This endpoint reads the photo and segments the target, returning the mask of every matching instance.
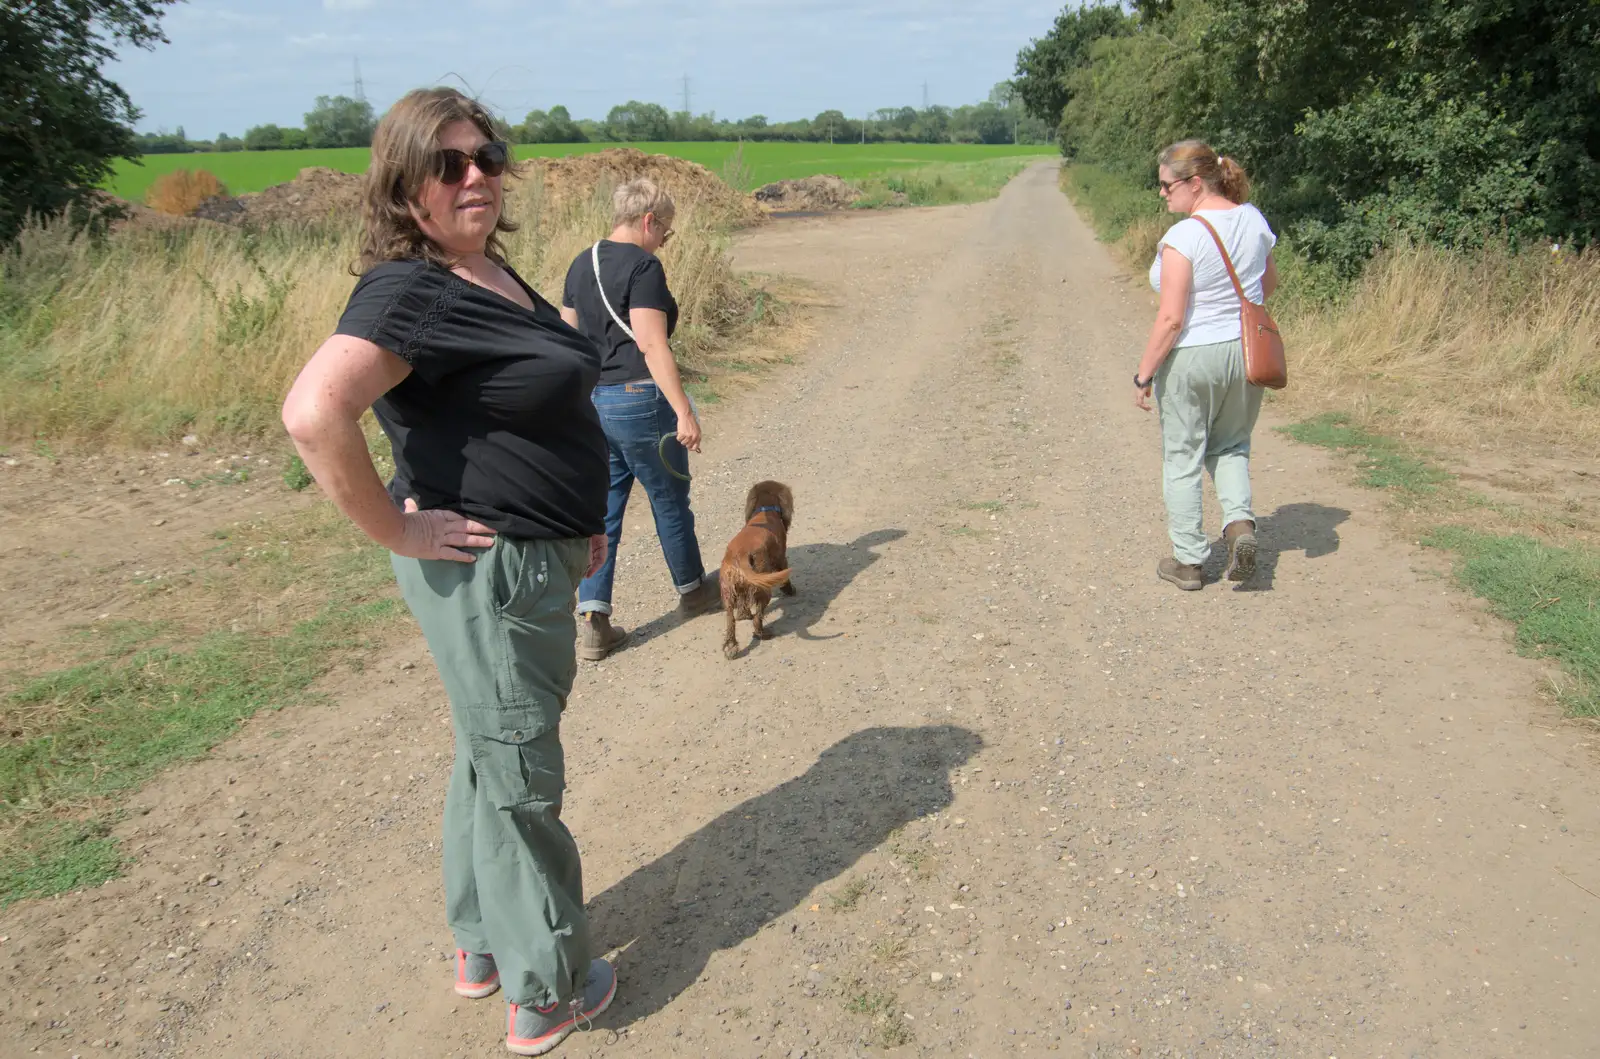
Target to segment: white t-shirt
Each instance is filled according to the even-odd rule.
[[[1193,277],[1183,328],[1174,345],[1180,346],[1216,343],[1240,339],[1240,305],[1223,261],[1208,230],[1191,216],[1172,226],[1162,238],[1149,272],[1152,287],[1159,293],[1162,247],[1170,246],[1191,262]],[[1227,248],[1247,297],[1258,304],[1263,301],[1262,281],[1276,238],[1264,217],[1253,205],[1246,204],[1230,209],[1196,211],[1212,223]]]

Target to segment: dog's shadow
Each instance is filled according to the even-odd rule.
[[[862,573],[883,557],[876,549],[905,537],[906,530],[890,528],[870,532],[847,544],[819,543],[799,545],[788,549],[787,556],[796,592],[794,596],[773,595],[773,605],[779,609],[775,617],[767,622],[767,628],[774,638],[790,635],[813,641],[834,639],[839,634],[820,636],[811,631],[842,592]]]
[[[949,807],[954,796],[949,773],[969,761],[984,745],[978,734],[955,725],[920,727],[877,727],[856,732],[830,747],[801,775],[727,810],[649,864],[643,865],[592,899],[587,908],[594,939],[600,949],[620,949],[619,974],[626,985],[601,1027],[618,1029],[655,1014],[696,981],[715,952],[734,949],[804,902],[816,887],[837,878],[906,823]],[[799,936],[779,944],[796,957],[817,941],[815,920],[804,918],[776,929]],[[834,908],[851,907],[863,895],[848,885],[828,900]]]
[[[1302,551],[1309,560],[1336,553],[1341,545],[1337,526],[1350,518],[1349,510],[1312,503],[1294,503],[1281,506],[1272,514],[1257,520],[1258,556],[1255,576],[1248,582],[1239,585],[1237,591],[1273,591],[1279,556],[1285,552]],[[1225,546],[1219,541],[1213,548],[1213,569],[1207,573],[1220,579],[1226,555]]]
[[[788,549],[787,556],[797,594],[791,597],[774,592],[766,628],[774,638],[792,634],[806,640],[828,640],[836,637],[815,635],[811,630],[842,591],[860,574],[884,556],[872,550],[905,537],[906,530],[890,528],[870,532],[847,544],[819,543],[798,545]],[[632,629],[630,646],[641,644],[688,621],[675,610]],[[741,653],[749,649],[749,622],[741,621],[738,627]],[[722,609],[718,607],[702,620],[722,621]],[[713,568],[706,576],[715,578],[718,572]]]

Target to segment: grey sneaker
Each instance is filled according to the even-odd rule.
[[[471,999],[481,999],[494,993],[500,986],[498,970],[493,955],[472,953],[457,948],[457,973],[454,991],[459,995]]]
[[[1203,586],[1202,569],[1198,566],[1177,563],[1176,558],[1162,558],[1158,564],[1158,577],[1171,583],[1185,591],[1199,591]]]
[[[625,630],[611,626],[609,616],[598,612],[591,612],[579,623],[579,637],[577,651],[580,658],[591,661],[604,660],[609,654],[623,646],[628,641],[628,634]]]
[[[685,618],[697,616],[708,612],[721,604],[720,584],[716,576],[708,573],[702,576],[700,584],[690,592],[681,594],[678,607],[679,614]]]
[[[595,959],[591,963],[582,995],[574,997],[568,1004],[554,1004],[544,1009],[533,1006],[521,1007],[514,1003],[509,1004],[506,1048],[514,1054],[528,1056],[542,1055],[554,1049],[576,1028],[588,1029],[590,1020],[606,1011],[615,995],[617,984],[616,974],[610,963],[603,959]]]

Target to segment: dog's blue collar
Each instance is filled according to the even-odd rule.
[[[758,507],[751,514],[772,513],[782,516],[782,508],[771,505]]]

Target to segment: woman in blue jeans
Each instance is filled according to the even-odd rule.
[[[575,258],[565,280],[562,318],[589,338],[601,352],[601,376],[592,396],[609,444],[610,480],[606,525],[610,545],[604,565],[579,585],[579,656],[598,662],[627,642],[627,632],[611,624],[615,564],[627,502],[636,479],[649,497],[667,566],[680,597],[679,612],[687,617],[701,613],[720,600],[718,590],[705,576],[689,500],[687,451],[700,451],[701,429],[693,406],[684,389],[668,341],[677,323],[678,307],[656,254],[671,239],[675,208],[672,198],[649,178],[639,178],[621,185],[613,196],[614,232]]]

